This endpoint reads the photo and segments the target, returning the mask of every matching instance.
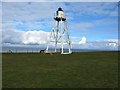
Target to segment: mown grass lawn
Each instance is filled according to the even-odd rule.
[[[6,53],[2,54],[2,84],[3,88],[117,88],[118,86],[118,52],[81,52],[77,53],[74,53],[70,55],[53,54],[53,55],[46,54],[32,53],[16,53],[10,54]]]

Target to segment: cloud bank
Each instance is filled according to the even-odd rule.
[[[48,39],[49,33],[50,32],[38,31],[28,31],[24,33],[22,39],[23,39],[22,42],[24,44],[46,44]]]
[[[6,45],[8,46],[13,45],[18,45],[16,44],[23,45],[34,45],[32,46],[37,45],[41,45],[46,46],[48,38],[50,34],[50,32],[46,32],[41,30],[23,31],[15,30],[9,30],[7,31],[3,31],[2,38],[2,42],[3,46]],[[109,40],[101,40],[91,41],[87,41],[87,39],[84,35],[84,37],[82,37],[80,41],[72,41],[72,48],[79,49],[99,49],[103,50],[101,49],[108,50],[117,50],[118,48],[119,45],[120,47],[120,41],[116,40],[117,39]],[[11,33],[6,33],[9,32]]]
[[[49,32],[46,32],[41,30],[37,31],[39,30],[27,31],[12,30],[5,30],[7,31],[3,31],[2,34],[2,42],[3,44],[7,43],[14,44],[45,44],[47,41],[49,34]],[[10,33],[7,33],[8,32]]]

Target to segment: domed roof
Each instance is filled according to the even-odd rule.
[[[61,7],[60,8],[59,6],[58,11],[63,11]]]

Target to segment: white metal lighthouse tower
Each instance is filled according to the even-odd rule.
[[[66,17],[65,18],[64,13],[62,9],[63,8],[58,8],[58,10],[56,12],[56,16],[54,17],[54,21],[51,32],[49,39],[47,43],[47,47],[45,52],[48,53],[52,52],[49,50],[50,43],[54,44],[54,50],[55,48],[54,52],[58,52],[57,49],[58,43],[61,47],[60,50],[61,54],[71,54],[72,53],[71,48],[70,36],[69,35],[67,26]]]

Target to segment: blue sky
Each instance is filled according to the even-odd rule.
[[[79,42],[83,36],[84,37],[88,40],[86,41],[97,41],[101,40],[101,41],[105,40],[109,41],[110,40],[117,40],[118,38],[118,9],[117,2],[2,2],[2,14],[3,38],[3,43],[15,43],[13,44],[20,43],[20,44],[26,42],[29,44],[29,41],[26,41],[26,39],[30,35],[34,37],[37,32],[39,33],[38,38],[39,36],[39,40],[43,41],[47,39],[47,38],[44,37],[43,33],[46,35],[48,35],[51,30],[52,25],[54,18],[53,20],[56,10],[59,8],[57,7],[62,7],[64,11],[64,13],[67,18],[68,27],[70,34],[72,42]],[[22,37],[24,38],[19,38]],[[36,41],[31,41],[34,42]],[[16,38],[17,36],[17,40]]]

